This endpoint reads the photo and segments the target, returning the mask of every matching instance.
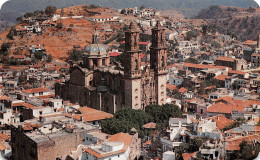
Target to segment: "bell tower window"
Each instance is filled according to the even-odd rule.
[[[136,58],[135,63],[135,70],[138,70],[138,60]]]
[[[165,66],[164,57],[165,56],[162,56],[161,61],[161,67],[164,67]]]
[[[138,46],[137,45],[137,40],[135,35],[134,37],[134,47]]]
[[[160,35],[161,40],[161,44],[163,44],[163,34],[161,32],[161,37]]]

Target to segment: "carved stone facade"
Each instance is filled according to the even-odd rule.
[[[130,107],[133,109],[145,109],[145,106],[152,104],[164,104],[166,101],[166,80],[167,68],[166,70],[167,51],[165,37],[165,31],[158,22],[152,32],[152,43],[150,57],[151,57],[150,66],[146,66],[141,70],[141,51],[139,48],[139,29],[135,23],[131,23],[129,28],[125,34],[125,45],[124,62],[123,67],[111,65],[109,63],[109,58],[104,50],[106,46],[102,44],[97,44],[98,40],[97,39],[98,35],[94,33],[93,40],[93,44],[86,47],[86,53],[84,56],[83,67],[75,66],[71,68],[70,77],[70,81],[63,83],[57,83],[55,86],[55,92],[57,96],[59,96],[65,100],[69,100],[72,102],[78,102],[82,105],[84,105],[107,112],[114,113],[118,110],[124,107]]]

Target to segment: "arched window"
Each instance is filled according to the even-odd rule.
[[[161,40],[161,44],[163,44],[163,34],[161,32],[161,38],[160,36]]]
[[[164,56],[162,56],[161,61],[161,67],[164,67],[165,65]]]
[[[134,36],[134,45],[136,48],[137,44],[137,38],[138,37]]]
[[[135,70],[138,70],[138,60],[136,58],[135,63]]]

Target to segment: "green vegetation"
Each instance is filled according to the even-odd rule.
[[[176,153],[177,153],[176,159],[179,160],[183,159],[182,154],[183,153],[192,153],[199,150],[199,146],[200,148],[205,141],[206,140],[200,137],[195,137],[197,138],[191,139],[190,143],[183,143],[176,149]]]
[[[114,117],[109,119],[103,120],[101,123],[102,131],[109,134],[115,134],[121,132],[129,133],[132,128],[136,128],[138,132],[140,137],[143,138],[144,136],[149,134],[149,132],[143,129],[142,126],[147,123],[152,122],[158,123],[157,124],[159,130],[162,126],[164,129],[168,123],[170,117],[182,117],[182,113],[180,109],[176,106],[171,104],[166,104],[161,106],[159,105],[150,105],[145,108],[146,112],[145,112],[141,110],[135,110],[128,108],[126,108],[122,109],[115,113]]]
[[[233,128],[239,127],[241,125],[245,122],[245,119],[243,118],[237,118],[236,121],[222,129],[224,131],[222,132],[229,130]]]
[[[187,59],[183,62],[190,63],[199,64],[198,60],[194,58],[189,58]]]
[[[140,7],[140,11],[141,10],[145,9],[145,7],[143,3]]]
[[[253,144],[246,142],[248,141],[241,141],[243,142],[239,145],[240,147],[240,158],[246,160],[250,160],[255,159],[258,155],[260,151],[260,144],[258,143],[254,145],[251,145]]]
[[[63,23],[58,23],[56,26],[56,28],[61,29],[63,28]]]
[[[189,41],[193,38],[197,38],[198,34],[199,36],[199,31],[195,30],[191,30],[193,31],[188,31],[186,34],[185,40],[189,40]]]
[[[145,124],[152,121],[152,117],[148,114],[144,112],[141,110],[134,110],[130,108],[124,108],[115,113],[114,117],[109,119],[103,120],[101,123],[102,131],[106,133],[113,134],[115,134],[121,132],[129,133],[132,128],[138,129],[137,130],[138,132],[140,137],[142,137],[146,134],[142,127]]]
[[[51,54],[50,53],[47,57],[47,60],[46,60],[49,64],[53,59],[53,58]]]
[[[166,104],[162,105],[150,105],[146,106],[145,111],[147,113],[153,117],[153,121],[156,123],[168,123],[170,117],[182,117],[182,112],[178,106],[170,104]]]
[[[17,36],[17,33],[15,28],[13,27],[11,27],[7,35],[6,36],[8,39],[13,40],[15,39],[12,37]]]
[[[69,51],[69,59],[74,61],[78,61],[83,59],[83,55],[84,51],[82,50],[73,49],[72,51]]]
[[[42,60],[44,53],[43,51],[38,51],[34,53],[34,57],[38,60]]]
[[[45,9],[45,14],[50,16],[55,14],[56,13],[56,9],[58,9],[54,6],[47,6]]]

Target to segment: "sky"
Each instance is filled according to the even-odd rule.
[[[0,0],[0,10],[2,6],[6,1],[9,1],[7,0]],[[255,0],[258,4],[260,7],[260,0]]]

